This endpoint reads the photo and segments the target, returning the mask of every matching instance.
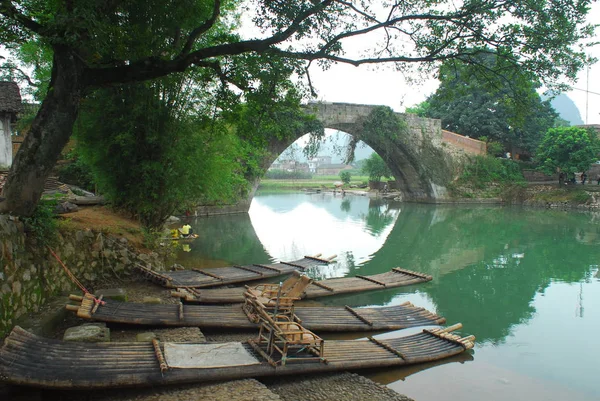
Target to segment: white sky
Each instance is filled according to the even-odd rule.
[[[425,100],[438,87],[438,80],[430,79],[420,84],[406,84],[402,75],[392,69],[380,68],[375,70],[371,67],[355,67],[348,65],[336,65],[324,72],[316,66],[310,70],[312,82],[318,93],[318,100],[330,102],[339,102],[380,105],[386,105],[399,112],[404,111],[406,107],[413,106]],[[572,88],[579,88],[566,93],[575,103],[579,110],[583,121],[586,122],[586,98],[588,102],[587,124],[600,124],[600,62],[589,68],[589,82],[587,78],[588,71],[580,71],[576,83],[572,84]],[[590,23],[600,23],[600,2],[595,2],[592,6],[588,19]],[[590,49],[590,54],[600,59],[600,45]],[[596,35],[596,40],[600,42],[600,31]],[[585,89],[596,94],[590,93],[586,95]]]

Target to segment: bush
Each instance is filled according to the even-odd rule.
[[[523,182],[524,178],[518,163],[509,159],[503,159],[486,156],[475,156],[472,163],[466,166],[459,180],[464,183],[470,183],[478,187],[491,182],[504,183],[516,183]]]
[[[50,200],[42,199],[38,204],[32,216],[22,218],[26,231],[30,233],[43,245],[51,245],[57,242],[58,224],[56,217],[55,209],[58,201],[54,199]]]
[[[342,182],[347,185],[350,183],[352,177],[349,171],[341,171],[339,175]]]

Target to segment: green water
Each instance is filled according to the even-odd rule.
[[[429,274],[435,278],[430,283],[357,295],[322,298],[324,305],[378,306],[398,304],[408,300],[446,317],[449,324],[463,322],[462,333],[476,335],[476,348],[472,353],[438,364],[371,372],[367,376],[417,400],[600,400],[600,387],[596,382],[600,377],[600,275],[598,268],[600,253],[600,213],[492,207],[466,207],[384,203],[357,196],[335,197],[330,194],[259,195],[253,201],[249,214],[195,219],[192,224],[201,237],[191,244],[189,252],[180,251],[179,262],[187,266],[213,266],[295,259],[308,254],[338,255],[337,263],[309,272],[315,278],[381,273],[397,266]]]

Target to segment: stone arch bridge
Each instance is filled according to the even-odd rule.
[[[413,114],[394,113],[402,120],[406,122],[406,129],[394,139],[380,138],[371,138],[363,134],[365,119],[377,108],[382,106],[341,103],[311,103],[306,106],[307,112],[316,115],[325,128],[339,130],[359,138],[385,159],[405,200],[415,200],[429,202],[435,202],[446,198],[446,186],[454,177],[461,158],[466,154],[485,154],[487,146],[483,142],[442,130],[440,120],[419,117]],[[266,170],[284,150],[304,134],[300,134],[297,138],[289,138],[285,140],[272,140],[269,146],[270,156],[264,160],[263,166]],[[258,181],[253,188],[258,188]]]
[[[339,130],[361,139],[384,159],[396,180],[396,186],[402,193],[402,199],[408,201],[439,202],[447,198],[447,186],[457,174],[461,161],[466,154],[486,154],[486,146],[483,142],[442,130],[440,120],[424,118],[411,114],[394,113],[406,123],[404,131],[394,139],[372,138],[363,135],[364,123],[374,110],[383,106],[341,103],[319,103],[306,104],[307,113],[316,115],[325,128]],[[281,153],[294,142],[306,133],[301,133],[296,137],[280,140],[272,139],[268,145],[269,156],[264,158],[261,167],[267,170]],[[247,211],[260,182],[260,178],[255,181],[247,199],[234,206],[220,208],[220,213]],[[197,212],[202,215],[215,213],[211,207],[200,207]]]

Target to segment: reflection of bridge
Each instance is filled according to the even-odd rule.
[[[465,153],[478,154],[485,154],[485,143],[446,131],[442,131],[440,120],[423,118],[410,114],[394,113],[399,119],[405,123],[404,128],[391,138],[385,135],[368,134],[365,123],[374,111],[381,109],[381,106],[339,103],[313,103],[306,106],[308,112],[316,115],[325,128],[340,130],[362,140],[384,158],[395,178],[405,200],[418,200],[433,201],[446,198],[446,186],[452,180],[460,156]],[[263,165],[265,169],[289,146],[303,134],[297,137],[281,140],[273,139],[269,145],[271,155],[264,160]],[[254,188],[258,187],[257,181]]]

